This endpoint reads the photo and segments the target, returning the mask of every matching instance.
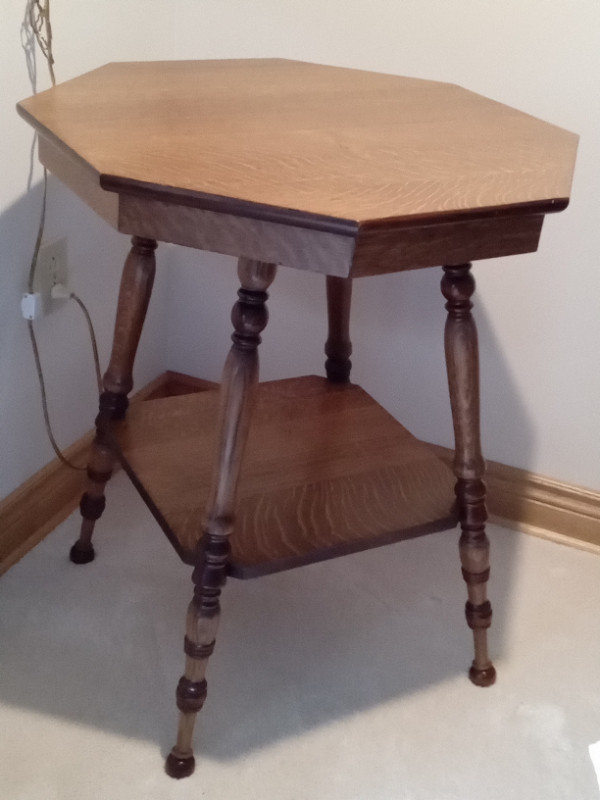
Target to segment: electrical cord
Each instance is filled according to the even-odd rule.
[[[98,392],[101,393],[103,388],[102,383],[102,378],[97,345],[95,334],[91,318],[88,310],[81,298],[73,292],[68,296],[77,303],[83,312],[88,328],[90,336],[93,353]]]
[[[54,61],[52,49],[52,30],[50,16],[50,0],[29,0],[27,11],[28,11],[29,24],[47,64],[52,85],[55,86]]]
[[[45,385],[38,348],[32,321],[28,319],[27,323],[30,339],[34,356],[41,394],[44,419],[47,433],[52,447],[56,455],[62,463],[71,468],[77,470],[85,470],[86,466],[79,466],[72,463],[63,453],[60,449],[54,437],[50,422]]]
[[[47,202],[47,171],[44,166],[43,175],[43,190],[42,205],[39,224],[33,253],[29,271],[28,282],[28,292],[33,294],[34,288],[34,280],[37,263],[45,226],[45,222]]]
[[[28,11],[29,25],[47,64],[52,86],[56,85],[52,47],[52,31],[50,19],[50,0],[29,0]],[[49,413],[45,383],[37,341],[32,320],[27,320],[28,330],[33,352],[40,390],[45,427],[51,445],[56,455],[63,464],[75,470],[85,470],[86,467],[73,464],[63,453],[57,443],[52,430]],[[45,227],[47,200],[48,172],[44,166],[43,175],[43,193],[40,220],[28,276],[28,292],[33,294],[35,274]],[[102,382],[96,337],[89,312],[83,301],[72,291],[67,297],[78,304],[85,317],[90,336],[99,394],[102,390]]]

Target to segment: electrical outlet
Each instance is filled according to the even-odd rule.
[[[67,257],[67,239],[63,237],[42,244],[40,248],[34,277],[33,292],[39,292],[45,305],[50,303],[52,287],[60,284],[67,288],[68,280]]]
[[[44,299],[49,298],[53,286],[60,284],[66,286],[68,277],[67,270],[67,239],[63,237],[43,243],[40,248],[35,272],[33,290],[40,293]]]

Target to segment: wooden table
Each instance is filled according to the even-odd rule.
[[[181,557],[192,566],[195,589],[186,622],[186,668],[178,686],[179,733],[165,768],[174,778],[189,775],[195,769],[191,742],[195,718],[206,697],[205,667],[215,645],[221,588],[227,575],[247,578],[451,527],[461,520],[460,557],[468,592],[466,615],[476,645],[470,680],[483,687],[496,679],[485,641],[492,614],[486,591],[489,567],[483,458],[480,451],[477,335],[470,308],[474,285],[469,261],[536,250],[545,213],[563,210],[568,203],[577,136],[454,85],[281,60],[223,61],[110,64],[20,103],[18,112],[38,130],[40,161],[115,228],[134,237],[123,272],[111,360],[105,376],[82,510],[82,532],[70,555],[75,564],[93,560],[92,531],[104,508],[104,489],[118,458]],[[448,313],[445,344],[456,445],[453,477],[449,470],[360,388],[350,383],[349,324],[352,278],[445,264],[442,285]],[[134,358],[152,288],[157,240],[237,256],[240,287],[232,315],[234,331],[220,389],[139,404],[125,419]],[[259,336],[267,324],[267,290],[280,264],[325,275],[328,303],[327,378],[308,377],[257,385]]]

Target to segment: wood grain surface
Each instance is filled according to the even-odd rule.
[[[577,136],[452,84],[276,59],[242,60],[110,64],[21,102],[17,110],[40,134],[39,156],[44,165],[117,229],[127,234],[343,277],[355,277],[535,251],[544,215],[567,207],[577,144]]]
[[[229,572],[237,577],[251,577],[454,526],[456,522],[452,472],[356,385],[339,386],[313,376],[260,384],[240,482]],[[207,391],[200,394],[148,401],[133,408],[117,433],[124,465],[146,497],[154,514],[184,560],[193,563],[193,551],[202,531],[217,437],[218,391]]]
[[[230,198],[340,219],[361,221],[426,213],[445,214],[454,210],[503,206],[530,201],[548,201],[569,196],[577,136],[455,85],[277,59],[164,62],[109,64],[20,103],[20,111],[47,137],[54,138],[103,175],[159,187],[175,187],[191,194]]]
[[[344,277],[349,274],[355,247],[352,236],[260,219],[177,204],[153,197],[151,192],[150,196],[125,194],[120,198],[118,227],[123,233],[150,234],[158,240],[237,257],[243,255],[248,258]]]
[[[488,460],[486,473],[487,495],[491,520],[500,525],[600,554],[600,493],[543,476]],[[0,576],[28,552],[75,509],[82,490],[83,473],[75,473],[55,459],[0,502]],[[218,389],[219,384],[168,371],[133,396],[132,401],[161,398],[194,392]],[[77,463],[84,463],[93,437],[92,430],[66,450],[69,459]],[[427,447],[451,468],[454,451],[427,442]]]
[[[490,572],[489,543],[485,527],[487,518],[485,474],[485,463],[481,452],[478,339],[475,321],[471,312],[475,282],[471,272],[471,265],[467,263],[461,265],[445,266],[441,286],[448,313],[445,329],[445,351],[455,438],[455,452],[453,467],[457,480],[456,491],[461,529],[459,547],[463,578],[467,582],[468,598],[465,609],[467,623],[473,632],[475,655],[469,674],[471,681],[480,687],[489,686],[495,682],[496,672],[488,654],[487,631],[492,621],[492,608],[487,596],[487,584]]]
[[[332,276],[326,276],[326,287],[328,327],[328,337],[325,344],[325,353],[327,357],[325,364],[327,377],[330,381],[344,383],[349,380],[352,364],[350,357],[352,353],[352,346],[350,336],[350,320],[352,289],[352,280],[339,278]]]
[[[93,560],[95,553],[91,542],[96,522],[103,513],[105,506],[105,487],[112,474],[115,463],[114,449],[110,446],[108,434],[112,423],[123,418],[129,404],[128,394],[133,388],[133,365],[152,291],[156,267],[155,257],[156,241],[134,237],[122,272],[110,360],[102,381],[103,389],[99,398],[99,412],[95,421],[96,431],[87,466],[87,487],[81,498],[80,507],[82,518],[80,536],[71,549],[70,556],[72,563],[85,564]]]

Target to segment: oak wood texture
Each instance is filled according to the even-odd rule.
[[[19,112],[40,132],[40,160],[106,219],[123,232],[344,277],[365,275],[535,250],[544,214],[567,206],[578,138],[573,134],[454,85],[278,59],[246,60],[110,64],[19,103]]]
[[[122,274],[116,316],[112,349],[108,367],[103,377],[103,389],[99,399],[99,411],[96,421],[96,431],[87,467],[87,487],[81,498],[80,507],[82,518],[80,536],[71,548],[70,555],[71,561],[77,564],[89,563],[94,557],[94,551],[91,541],[96,521],[101,517],[105,507],[104,489],[112,474],[115,460],[113,448],[109,444],[110,425],[123,417],[129,404],[128,395],[133,387],[133,365],[154,282],[156,241],[133,236],[131,248],[125,262]]]
[[[600,492],[595,491],[490,460],[486,460],[487,503],[491,521],[501,525],[577,548],[600,554]],[[53,459],[0,502],[0,576],[8,570],[39,543],[77,507],[83,486],[83,474],[69,469],[57,459]],[[169,370],[133,395],[130,403],[135,404],[138,400],[162,398],[218,388],[218,384]],[[65,450],[69,458],[77,464],[85,461],[95,432],[89,431]],[[427,442],[427,447],[451,468],[453,459],[453,450]]]
[[[431,454],[428,448],[414,438],[357,385],[335,385],[322,378],[312,376],[260,384],[239,486],[235,533],[231,538],[230,574],[244,579],[455,526],[457,517],[453,507],[453,479],[450,470]],[[194,563],[194,551],[201,534],[201,523],[206,505],[216,443],[215,421],[218,415],[218,392],[210,392],[153,401],[132,407],[126,421],[114,428],[124,465],[149,504],[152,511],[182,557],[189,563]]]
[[[187,205],[181,205],[155,198],[145,193],[139,196],[121,195],[118,228],[124,232],[136,231],[141,235],[147,235],[150,230],[158,240],[214,252],[237,256],[241,253],[250,258],[343,277],[347,275],[353,256],[355,240],[350,236],[247,217],[232,213],[220,213]]]
[[[448,313],[445,329],[445,351],[455,439],[453,467],[457,480],[455,489],[458,502],[461,531],[459,546],[463,577],[467,584],[468,598],[465,609],[467,622],[474,635],[475,657],[469,673],[470,680],[478,686],[488,686],[494,683],[496,676],[495,669],[488,655],[487,633],[492,617],[492,608],[487,596],[487,584],[489,577],[489,541],[486,534],[485,525],[487,519],[486,488],[483,478],[485,467],[480,445],[479,370],[477,329],[471,311],[475,282],[471,273],[471,264],[445,266],[441,285]]]
[[[119,197],[113,193],[107,192],[100,187],[98,174],[90,170],[78,159],[74,158],[71,153],[67,152],[52,140],[39,136],[38,141],[38,153],[40,162],[53,174],[57,176],[70,189],[101,217],[110,224],[116,227],[119,214]]]
[[[327,357],[325,364],[326,373],[329,380],[343,383],[349,380],[352,364],[350,358],[352,351],[352,346],[349,332],[352,291],[352,280],[327,275],[326,282],[327,310],[328,322],[328,336],[325,346],[325,353]]]
[[[490,460],[486,459],[487,504],[491,520],[507,527],[569,546],[600,554],[600,492]],[[50,533],[77,507],[83,487],[84,475],[65,467],[58,459],[54,459],[0,501],[0,576],[7,571]],[[167,371],[135,393],[131,399],[132,404],[147,399],[156,399],[218,389],[218,384],[174,371]],[[64,451],[73,463],[84,463],[92,442],[95,431],[90,430]],[[451,468],[454,450],[426,442],[427,447]]]
[[[211,390],[216,390],[220,387],[218,383],[199,378],[175,371],[168,370],[144,388],[144,396],[140,399],[148,400],[182,395]],[[133,400],[139,399],[139,392],[134,395]]]
[[[186,397],[152,402],[152,408],[169,403],[169,421],[153,428],[149,402],[144,427],[115,422],[124,415],[131,370],[151,285],[149,274],[124,272],[111,359],[101,400],[87,494],[82,499],[83,526],[76,561],[89,559],[91,529],[101,510],[117,437],[123,464],[181,555],[194,564],[194,597],[188,613],[185,672],[176,691],[181,716],[178,740],[165,765],[173,778],[190,774],[194,766],[191,744],[194,719],[206,696],[205,666],[214,642],[221,587],[228,571],[244,578],[451,526],[456,518],[449,471],[358,388],[312,378],[274,384],[250,434],[247,464],[240,474],[258,376],[257,347],[266,321],[266,290],[279,263],[329,275],[330,341],[337,366],[347,358],[349,299],[336,280],[447,263],[442,289],[447,300],[446,353],[456,441],[454,468],[461,530],[460,554],[469,596],[465,612],[476,642],[471,680],[488,686],[496,675],[487,654],[486,631],[492,616],[485,589],[489,570],[483,459],[480,452],[476,330],[470,312],[473,284],[467,260],[532,251],[537,245],[544,214],[567,206],[577,139],[571,134],[449,84],[280,61],[218,62],[109,65],[20,104],[20,111],[37,129],[43,141],[39,157],[118,229],[135,235],[134,250],[159,239],[239,256],[240,292],[232,315],[234,333],[217,406],[209,408],[213,391],[196,396],[195,420]],[[201,438],[219,437],[203,450],[194,440],[199,420]],[[118,204],[106,202],[96,188],[118,195]],[[189,477],[201,475],[206,494]],[[428,496],[424,509],[410,495]],[[229,536],[236,529],[231,559]]]
[[[214,648],[220,613],[220,595],[227,576],[227,566],[230,552],[229,535],[234,532],[236,512],[236,494],[258,383],[258,347],[261,341],[260,335],[269,320],[266,305],[267,291],[276,274],[277,265],[240,258],[238,262],[238,275],[241,286],[232,313],[233,331],[231,348],[225,363],[219,394],[218,444],[213,459],[213,471],[202,535],[195,552],[195,568],[193,573],[194,595],[187,614],[184,647],[186,658],[185,672],[178,684],[176,695],[180,716],[177,740],[166,761],[165,769],[172,778],[188,777],[194,770],[192,739],[196,714],[202,708],[207,692],[206,671],[207,661]]]
[[[498,462],[486,459],[486,497],[490,520],[503,526],[573,547],[600,554],[600,492],[567,483]],[[454,454],[452,450],[433,444],[428,444],[431,450],[448,465],[452,465]]]
[[[533,209],[531,213],[523,207],[523,215],[489,216],[474,219],[460,218],[439,223],[415,220],[414,225],[398,224],[385,230],[363,226],[358,232],[351,273],[355,278],[375,273],[382,274],[433,266],[445,263],[457,263],[494,257],[506,256],[535,251],[538,245],[544,217]]]
[[[78,504],[84,487],[85,473],[71,469],[55,458],[32,476],[0,502],[0,576],[31,550],[74,511]],[[187,391],[201,391],[209,388],[214,389],[216,384],[173,372],[165,372],[133,394],[130,402],[135,403],[149,398],[169,396]],[[85,465],[93,441],[94,431],[89,431],[64,450],[65,454],[73,464]]]

